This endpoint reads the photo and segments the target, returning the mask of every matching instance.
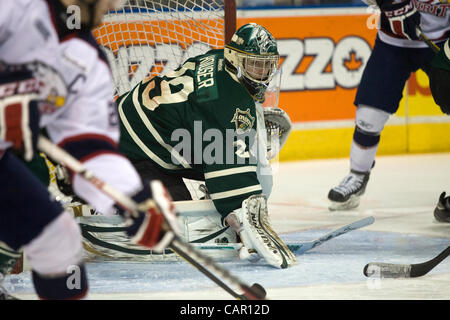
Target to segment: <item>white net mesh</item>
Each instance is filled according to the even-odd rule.
[[[122,8],[106,15],[102,26],[95,30],[94,35],[104,48],[112,70],[115,87],[115,94],[121,95],[131,89],[146,76],[165,74],[174,69],[187,58],[201,54],[212,48],[222,48],[224,44],[225,17],[224,10],[224,0],[180,0],[176,1],[166,0],[145,1],[141,0],[128,0]]]

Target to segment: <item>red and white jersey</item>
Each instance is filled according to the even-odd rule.
[[[421,16],[421,28],[424,34],[431,40],[438,42],[446,40],[450,35],[450,4],[445,1],[435,0],[412,0],[416,8],[419,12]],[[422,48],[427,46],[422,40],[410,40],[397,37],[382,30],[378,30],[378,37],[384,42],[393,45],[403,47],[409,47]]]
[[[40,100],[46,100],[50,92],[52,97],[59,97],[59,101],[64,101],[67,94],[67,87],[60,71],[59,46],[58,36],[52,25],[49,11],[45,1],[20,0],[14,1],[0,0],[0,60],[3,77],[7,77],[7,70],[10,74],[17,70],[34,70],[33,74],[38,77],[40,85]],[[0,149],[4,149],[11,144],[4,141],[0,141]],[[7,79],[2,79],[2,83],[7,82]]]
[[[41,125],[46,127],[49,135],[54,142],[60,144],[66,139],[72,139],[77,136],[84,135],[102,136],[117,145],[119,137],[119,128],[115,104],[113,100],[113,87],[112,76],[104,54],[100,50],[91,33],[77,33],[69,39],[62,41],[59,48],[60,58],[60,70],[67,87],[67,93],[64,104],[61,109],[54,112],[50,109],[48,114],[41,112]]]
[[[46,128],[51,140],[65,149],[80,161],[84,162],[85,166],[100,178],[125,193],[133,193],[141,187],[141,182],[131,163],[116,151],[120,133],[116,107],[113,98],[113,87],[112,76],[104,55],[90,32],[75,31],[63,39],[59,38],[54,16],[52,1],[38,0],[0,0],[0,62],[11,70],[11,66],[26,67],[39,79],[40,87],[39,99],[45,102],[40,104],[40,126]],[[75,192],[96,207],[100,212],[107,213],[111,208],[113,201],[102,194],[91,185],[75,175],[73,180]],[[9,142],[0,141],[0,150],[8,148]]]
[[[76,33],[68,39],[60,41],[52,21],[46,1],[20,0],[14,1],[0,0],[2,9],[0,13],[0,60],[7,65],[28,65],[30,69],[34,70],[41,83],[40,99],[48,101],[48,104],[41,104],[41,127],[46,127],[50,136],[54,142],[59,143],[66,138],[84,134],[99,134],[117,142],[119,137],[119,129],[117,121],[113,118],[114,108],[112,89],[112,80],[109,67],[90,34],[82,33]]]

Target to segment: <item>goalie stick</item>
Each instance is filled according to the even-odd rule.
[[[437,265],[450,255],[450,245],[438,255],[432,259],[428,261],[422,263],[414,264],[397,264],[377,262],[373,262],[369,263],[364,267],[363,272],[366,277],[393,278],[410,278],[419,277],[425,275],[430,271]]]
[[[287,244],[290,250],[295,254],[302,254],[309,250],[310,250],[320,245],[325,242],[348,232],[354,230],[367,226],[373,223],[375,219],[374,219],[373,215],[354,222],[330,232],[327,234],[315,240],[307,242],[299,243],[300,244],[289,243]]]
[[[169,247],[206,276],[234,297],[240,299],[260,300],[265,299],[266,292],[262,286],[258,284],[249,286],[228,271],[214,263],[210,258],[202,254],[189,244],[183,241],[176,234]],[[44,137],[40,136],[38,142],[38,148],[44,153],[57,162],[65,166],[74,172],[77,173],[107,195],[116,201],[116,203],[124,209],[131,212],[135,211],[137,205],[133,200],[106,183],[97,177],[83,166],[79,161]],[[206,265],[232,284],[240,288],[244,292],[241,296],[232,289],[220,279],[211,271],[202,265]]]

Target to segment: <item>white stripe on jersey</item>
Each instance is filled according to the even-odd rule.
[[[219,177],[237,174],[247,172],[256,172],[257,167],[255,166],[247,166],[243,167],[233,168],[214,171],[210,171],[212,172],[205,173],[205,179],[211,179]]]
[[[259,185],[255,185],[247,187],[236,189],[231,190],[223,192],[216,193],[210,194],[211,199],[214,200],[222,199],[245,194],[250,193],[256,191],[262,191],[261,185],[257,184]]]

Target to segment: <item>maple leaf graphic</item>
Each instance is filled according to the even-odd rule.
[[[353,49],[351,52],[350,50],[349,58],[347,59],[343,59],[343,64],[346,68],[347,70],[352,71],[356,71],[361,67],[362,63],[362,59],[356,57],[356,53]]]

